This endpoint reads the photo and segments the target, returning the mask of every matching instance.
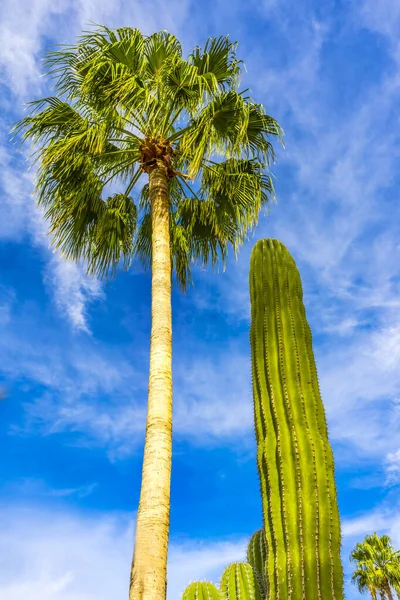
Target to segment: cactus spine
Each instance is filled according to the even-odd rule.
[[[252,322],[250,331],[257,458],[263,507],[265,537],[268,550],[265,571],[269,600],[343,600],[343,577],[340,556],[340,526],[334,478],[333,454],[329,443],[325,414],[320,394],[312,346],[311,332],[306,319],[300,275],[293,259],[283,244],[276,240],[267,239],[258,241],[252,252],[250,271],[250,289]]]
[[[258,580],[250,564],[245,562],[231,563],[223,573],[221,579],[220,587],[222,594],[223,600],[261,600],[262,598],[261,592]]]
[[[206,582],[193,582],[186,588],[182,596],[182,600],[224,600],[220,592],[212,583]]]

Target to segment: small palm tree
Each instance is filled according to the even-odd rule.
[[[398,590],[400,582],[400,552],[394,550],[391,540],[387,535],[379,536],[375,533],[366,536],[364,542],[357,544],[350,555],[350,560],[358,564],[352,576],[352,581],[356,583],[360,592],[369,591],[373,600],[376,600],[378,592],[383,599],[393,600],[393,594],[392,589]]]
[[[377,600],[377,588],[376,584],[375,573],[373,565],[368,564],[364,564],[357,567],[354,571],[352,577],[352,581],[357,584],[358,589],[361,593],[370,592],[372,600]]]
[[[146,37],[137,30],[128,28],[113,30],[102,27],[82,36],[76,44],[51,53],[47,59],[48,72],[55,78],[56,96],[34,102],[32,112],[17,125],[36,146],[39,165],[37,185],[38,203],[44,208],[54,245],[68,259],[85,262],[89,273],[98,276],[113,275],[121,264],[127,269],[135,256],[152,269],[152,314],[148,408],[142,479],[130,589],[130,600],[164,600],[166,595],[166,573],[170,510],[170,482],[172,447],[172,370],[171,278],[173,273],[184,290],[191,281],[191,264],[225,261],[229,244],[235,252],[258,220],[259,211],[274,193],[269,167],[274,155],[271,138],[281,137],[280,127],[246,91],[237,91],[242,64],[236,57],[236,46],[226,37],[208,39],[204,49],[198,47],[184,60],[180,42],[165,30]],[[147,177],[135,203],[132,194],[142,175]]]

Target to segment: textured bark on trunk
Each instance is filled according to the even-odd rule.
[[[369,586],[369,590],[372,598],[372,600],[377,600],[377,597],[375,589],[371,586]]]
[[[152,216],[152,314],[148,400],[148,408],[140,499],[136,524],[135,546],[132,567],[129,600],[166,600],[166,577],[170,514],[170,490],[172,447],[172,326],[171,303],[171,272],[168,181],[166,166],[158,165],[149,172],[149,188]]]

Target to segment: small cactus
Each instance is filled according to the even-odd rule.
[[[245,562],[237,562],[229,565],[222,574],[220,586],[223,600],[262,600],[263,597],[260,589],[260,585],[251,565]]]
[[[247,552],[247,562],[251,565],[258,580],[263,597],[266,597],[268,588],[267,584],[266,573],[267,549],[265,533],[263,528],[254,533],[249,542]]]
[[[182,596],[182,600],[223,600],[221,593],[212,583],[208,582],[193,582],[185,589]]]

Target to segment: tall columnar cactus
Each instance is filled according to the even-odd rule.
[[[250,564],[245,562],[231,563],[225,570],[222,575],[220,585],[223,600],[262,600],[262,596],[258,580]]]
[[[266,587],[265,573],[267,561],[267,550],[265,532],[263,528],[254,533],[249,542],[247,550],[247,562],[251,565],[258,580],[263,597],[265,597],[267,591]]]
[[[182,596],[182,600],[224,600],[221,593],[212,583],[208,582],[193,582],[184,591]]]
[[[333,454],[329,443],[324,409],[320,394],[313,352],[311,331],[306,319],[300,275],[293,259],[283,244],[276,240],[269,239],[258,241],[252,252],[250,272],[252,369],[258,470],[260,479],[267,550],[266,577],[269,600],[343,600],[343,578],[340,557],[340,526],[334,477]]]

